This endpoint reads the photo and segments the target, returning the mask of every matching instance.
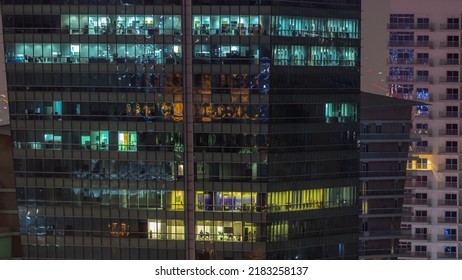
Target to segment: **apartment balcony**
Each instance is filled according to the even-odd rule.
[[[440,94],[438,97],[438,101],[459,101],[459,95],[457,94]]]
[[[388,44],[389,47],[400,47],[419,48],[430,48],[433,46],[432,42],[428,41],[389,41]]]
[[[462,166],[457,164],[439,164],[438,167],[438,172],[455,172],[462,171]]]
[[[438,149],[438,154],[457,154],[458,152],[458,147],[444,146],[440,146]]]
[[[446,136],[450,137],[454,136],[456,137],[460,135],[462,135],[462,131],[460,131],[456,129],[441,129],[437,131],[440,136]]]
[[[389,248],[391,249],[360,249],[359,252],[359,259],[382,259],[395,258],[399,257],[399,249]]]
[[[459,219],[455,217],[438,217],[437,219],[437,223],[440,224],[457,224],[459,223]]]
[[[456,65],[456,66],[460,65],[459,59],[440,59],[439,64],[442,65],[447,66],[452,65]]]
[[[360,156],[361,159],[365,159],[374,160],[374,159],[383,161],[390,160],[408,159],[409,157],[407,152],[362,152],[361,151]]]
[[[410,135],[408,134],[410,133],[391,133],[393,134],[385,133],[361,133],[360,138],[362,143],[363,142],[392,142],[399,142],[395,140],[404,140],[402,141],[409,140]]]
[[[440,199],[442,200],[438,200],[438,206],[443,207],[458,207],[459,203],[459,201],[455,199]]]
[[[458,236],[456,235],[450,235],[440,234],[442,235],[437,235],[437,240],[440,241],[448,242],[449,241],[458,241]]]
[[[438,113],[439,118],[459,118],[459,112],[457,111],[447,111],[443,112],[439,112],[439,115]]]
[[[387,62],[388,65],[409,65],[428,66],[433,66],[433,62],[431,59],[427,58],[413,58],[415,59],[407,58],[394,58],[392,59],[388,59]]]
[[[427,23],[388,23],[387,25],[387,29],[392,30],[430,30],[433,28],[433,24]]]
[[[375,171],[360,171],[360,179],[376,180],[389,179],[403,179],[410,178],[410,176],[406,175],[406,170],[397,171],[399,170],[394,171],[386,170],[382,171],[378,171],[374,170]]]
[[[439,80],[440,83],[459,83],[459,77],[451,77],[445,76],[447,77],[440,77]]]
[[[400,239],[404,240],[423,241],[431,241],[432,234],[413,234],[409,236],[405,236]]]
[[[462,188],[462,183],[454,182],[439,182],[438,185],[438,189],[457,189]]]
[[[405,184],[405,188],[416,188],[421,189],[430,188],[431,190],[432,186],[432,183],[427,181],[406,181]]]
[[[425,199],[409,198],[405,198],[403,202],[403,205],[420,206],[431,206],[431,199]]]
[[[374,200],[374,199],[378,200],[387,199],[408,198],[412,197],[412,195],[409,190],[400,189],[394,190],[390,189],[390,190],[385,189],[383,190],[371,190],[367,189],[369,190],[361,191],[359,197],[361,199]]]
[[[425,118],[432,119],[432,113],[427,111],[419,111],[414,113],[414,117],[421,118]]]
[[[421,139],[422,136],[432,136],[432,131],[428,129],[412,129],[410,132],[409,137],[412,139]]]
[[[383,231],[376,231],[373,230],[369,231],[361,231],[359,234],[359,238],[362,240],[370,240],[391,239],[395,239],[402,238],[405,234],[403,231],[399,230],[391,231],[393,230]]]
[[[402,222],[413,223],[426,224],[430,224],[431,222],[431,217],[427,216],[403,216],[401,219]]]
[[[437,254],[437,258],[440,259],[458,259],[458,254],[455,252],[438,252]],[[460,255],[459,256],[460,258]]]
[[[431,154],[432,152],[432,147],[430,146],[409,146],[409,153],[420,154]]]
[[[457,48],[461,47],[458,45],[460,45],[458,41],[448,41],[446,42],[440,42],[439,46],[442,48]]]
[[[428,76],[403,76],[393,75],[387,77],[387,82],[398,82],[417,83],[429,83],[431,84],[433,82],[432,77]]]
[[[371,209],[364,210],[366,209],[361,209],[359,214],[360,218],[369,218],[392,217],[396,217],[403,216],[404,212],[402,208],[371,208]]]
[[[447,23],[445,24],[440,24],[440,30],[455,31],[459,31],[460,29],[459,24],[457,23],[447,24]]]
[[[406,251],[402,251],[399,257],[401,258],[418,259],[430,259],[431,257],[431,253],[429,252],[424,252]]]

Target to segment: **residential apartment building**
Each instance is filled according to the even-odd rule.
[[[145,0],[51,0],[47,1],[1,0],[11,125],[13,141],[20,228],[24,257],[33,259],[358,259],[357,188],[359,184],[358,118],[359,100],[360,0],[305,1]]]
[[[394,97],[423,101],[431,105],[415,105],[413,133],[418,134],[422,139],[414,142],[410,151],[412,155],[419,158],[408,161],[407,170],[414,174],[414,179],[408,182],[407,189],[413,192],[415,198],[405,201],[404,206],[411,209],[412,217],[404,217],[401,228],[411,230],[412,234],[406,238],[402,238],[400,246],[405,253],[400,257],[408,259],[460,259],[461,242],[459,212],[462,205],[460,201],[461,147],[460,135],[461,103],[460,57],[461,19],[462,2],[446,0],[442,1],[419,0],[405,1],[391,0],[389,5],[388,40],[388,71],[387,81],[389,94]]]
[[[361,161],[360,194],[361,211],[360,216],[360,259],[396,259],[400,256],[399,239],[409,235],[409,230],[401,230],[400,226],[403,216],[410,215],[404,205],[414,201],[411,190],[405,190],[405,184],[409,177],[406,170],[406,162],[411,159],[408,152],[411,141],[415,141],[419,139],[411,139],[412,117],[413,106],[426,104],[425,103],[362,92],[361,97],[361,126],[360,157]],[[412,133],[412,137],[420,137]]]

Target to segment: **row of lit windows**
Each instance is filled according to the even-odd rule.
[[[68,120],[72,121],[81,120],[89,120],[93,121],[100,120],[112,121],[114,120],[137,121],[144,120],[150,122],[183,122],[183,104],[166,102],[160,103],[112,103],[94,102],[90,103],[76,102],[48,101],[24,102],[19,101],[11,104],[10,108],[11,119],[42,120]]]
[[[221,192],[195,191],[195,211],[216,212],[282,212],[344,207],[354,205],[356,199],[354,187],[339,187],[337,188],[324,188],[305,190],[262,193],[225,191]],[[30,188],[26,190],[19,188],[17,192],[19,205],[25,205],[29,206],[38,205],[82,207],[95,205],[120,208],[177,211],[184,211],[184,191],[144,190],[108,189],[55,188],[51,189],[41,188]]]
[[[237,35],[241,36],[256,35],[292,36],[332,38],[359,38],[359,19],[343,19],[289,16],[228,15],[193,15],[192,26],[194,35]],[[41,33],[56,33],[78,35],[84,34],[95,35],[115,34],[120,35],[141,35],[148,36],[181,34],[182,27],[181,22],[181,16],[175,15],[93,15],[72,14],[59,16],[55,15],[39,16],[8,16],[4,18],[5,33],[11,28],[19,28],[28,33],[28,29]]]
[[[112,222],[107,219],[98,220],[94,219],[93,226],[90,230],[84,230],[84,228],[89,226],[80,225],[78,229],[71,225],[64,226],[67,222],[62,218],[58,218],[28,215],[24,216],[19,216],[20,230],[22,234],[41,236],[47,235],[60,237],[61,236],[83,235],[106,236],[129,238],[131,237],[140,238],[146,238],[154,240],[185,240],[185,221],[177,219],[147,219],[147,225],[145,221],[137,220],[138,224],[132,224],[129,222]],[[239,221],[207,220],[197,220],[195,224],[195,240],[207,242],[258,242],[267,241],[271,242],[280,241],[285,241],[291,238],[295,239],[305,236],[314,236],[318,235],[322,232],[324,223],[317,221],[319,220],[290,222],[286,220],[271,223],[266,225],[266,230],[262,231],[263,227],[259,223]],[[108,223],[103,225],[104,222]]]
[[[182,59],[182,49],[180,45],[157,45],[151,44],[147,45],[111,44],[63,44],[41,43],[18,43],[14,44],[6,44],[6,63],[13,63],[126,63],[149,64],[180,64]],[[355,66],[358,58],[357,48],[347,47],[336,47],[278,45],[272,48],[272,55],[275,65],[308,66]],[[261,64],[269,61],[266,56],[261,58],[259,46],[225,45],[194,45],[193,56],[193,64]]]
[[[106,151],[110,150],[127,151],[168,151],[183,152],[183,139],[181,133],[165,132],[166,133],[156,132],[145,132],[123,131],[114,132],[105,130],[99,131],[36,131],[32,130],[26,131],[19,130],[14,132],[15,140],[14,145],[15,149],[50,149],[59,150],[63,149],[82,150],[101,150]]]
[[[150,64],[175,64],[180,63],[182,55],[182,49],[181,45],[165,44],[82,44],[39,43],[17,43],[13,44],[5,44],[6,62],[28,63],[127,63]]]

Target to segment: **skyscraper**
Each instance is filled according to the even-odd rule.
[[[296,1],[63,0],[37,2],[1,0],[5,50],[21,236],[26,258],[151,259],[350,259],[358,257],[358,239],[357,192],[359,172],[358,132],[360,0]]]
[[[401,258],[446,259],[459,259],[460,236],[459,232],[460,184],[460,124],[460,17],[459,11],[462,7],[460,1],[400,1],[390,0],[389,4],[388,17],[388,76],[387,81],[389,93],[396,97],[423,101],[432,105],[419,105],[415,106],[413,133],[420,136],[422,140],[413,142],[410,153],[417,158],[408,162],[408,170],[413,172],[416,177],[408,182],[407,188],[413,192],[414,199],[405,201],[404,206],[411,210],[413,216],[403,219],[402,228],[412,230],[410,237],[401,239],[401,246],[407,252]]]

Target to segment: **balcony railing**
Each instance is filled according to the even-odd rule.
[[[447,23],[445,24],[440,24],[440,29],[443,30],[459,30],[460,28],[458,23]]]
[[[458,171],[462,170],[461,168],[462,167],[457,164],[439,164],[438,167],[438,171]]]
[[[409,198],[405,198],[403,202],[403,204],[416,205],[421,205],[431,206],[431,200],[429,199],[425,199]]]
[[[456,252],[438,252],[437,254],[437,258],[440,259],[457,259],[458,255]]]
[[[409,152],[412,153],[421,153],[423,154],[432,153],[432,147],[430,146],[409,146]]]
[[[442,129],[438,130],[439,135],[450,136],[455,136],[462,135],[462,132],[457,129]],[[461,134],[459,134],[460,132]]]
[[[391,75],[393,76],[388,76],[387,79],[388,82],[415,82],[430,83],[432,82],[432,78],[429,76],[400,76],[394,75],[396,76]]]
[[[401,222],[406,222],[423,223],[430,223],[431,221],[431,217],[427,216],[403,216],[401,220],[403,221]]]
[[[360,137],[361,139],[361,141],[366,140],[381,140],[385,139],[390,140],[405,140],[409,139],[409,133],[395,133],[391,134],[379,133],[362,133]]]
[[[439,112],[439,117],[442,118],[458,118],[459,116],[459,112],[457,111],[447,111],[443,112]]]
[[[440,241],[456,241],[458,240],[458,236],[456,235],[452,235],[440,234],[442,235],[437,235],[437,240]]]
[[[457,147],[447,146],[441,146],[438,148],[438,152],[441,153],[458,153],[458,147],[456,146]]]
[[[438,223],[441,224],[457,224],[458,222],[458,218],[454,217],[438,217],[437,220]]]
[[[445,77],[440,77],[439,80],[440,83],[459,83],[459,77],[455,77],[447,76]]]
[[[440,42],[440,47],[453,48],[459,48],[459,44],[460,45],[458,41],[449,41],[445,42]]]
[[[405,237],[404,238],[404,239],[417,240],[424,241],[422,240],[431,241],[431,234],[412,234],[411,236]]]
[[[440,61],[440,65],[459,65],[459,59],[441,59]]]
[[[431,253],[429,252],[424,252],[406,251],[402,251],[400,255],[400,257],[405,258],[417,258],[426,259],[430,259],[431,255]]]
[[[369,159],[392,159],[397,158],[404,159],[408,158],[408,153],[406,152],[361,152],[360,154],[360,158]]]
[[[360,215],[402,215],[403,213],[403,209],[401,208],[369,208],[371,209],[363,210],[365,209],[360,210]]]
[[[427,129],[412,129],[410,132],[411,136],[413,135],[417,136],[421,135],[430,136],[432,135],[431,130]]]
[[[461,184],[457,182],[439,182],[438,184],[438,188],[441,189],[454,189],[461,188]]]
[[[427,23],[388,23],[387,26],[388,29],[394,29],[392,30],[401,29],[405,30],[414,29],[427,30],[431,29],[432,25],[433,24]]]
[[[389,41],[388,44],[389,47],[419,47],[428,48],[432,47],[432,45],[430,41]]]
[[[443,200],[438,200],[438,206],[456,206],[457,208],[458,204],[458,200],[454,199],[441,199]]]
[[[392,59],[388,59],[388,64],[392,64],[392,65],[396,64],[413,65],[432,65],[432,60],[431,60],[428,58],[418,58],[414,59],[408,58],[396,58]]]
[[[397,190],[391,189],[378,189],[376,190],[372,189],[368,189],[364,191],[362,191],[360,192],[360,196],[398,196],[411,195],[409,191],[402,189],[395,189]]]
[[[457,94],[440,94],[438,97],[440,101],[458,101],[459,99],[459,95]]]
[[[405,183],[405,187],[408,188],[428,188],[432,186],[431,182],[425,181],[406,181]]]

